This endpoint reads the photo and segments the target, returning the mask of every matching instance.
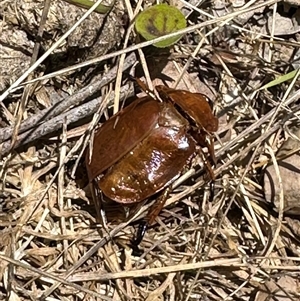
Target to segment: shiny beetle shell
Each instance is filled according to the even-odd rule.
[[[196,150],[197,142],[189,132],[192,122],[194,127],[196,126],[203,135],[216,131],[218,127],[218,120],[213,114],[205,96],[201,94],[180,90],[171,89],[163,86],[157,86],[157,90],[160,96],[165,101],[161,102],[149,96],[138,99],[112,117],[99,128],[94,137],[93,148],[92,152],[87,151],[86,163],[88,172],[89,180],[94,182],[106,197],[119,203],[128,204],[139,202],[146,199],[170,185],[178,177],[194,155]],[[200,137],[204,141],[206,137]]]

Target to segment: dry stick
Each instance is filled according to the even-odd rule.
[[[216,267],[231,268],[244,268],[249,270],[259,265],[258,261],[262,261],[264,259],[255,256],[255,257],[236,258],[222,259],[218,259],[200,262],[181,264],[159,267],[142,269],[126,271],[116,272],[102,273],[96,272],[83,275],[75,275],[68,278],[69,282],[81,282],[84,277],[84,281],[95,281],[100,282],[118,279],[127,278],[133,278],[150,277],[151,275],[155,275],[171,273],[192,270],[207,269],[211,269]],[[293,271],[297,272],[300,271],[300,266],[287,266],[277,265],[275,266],[264,264],[260,267],[263,269],[273,271],[277,269],[280,270]],[[292,260],[298,260],[298,257],[293,257]]]
[[[218,259],[196,263],[192,263],[169,266],[139,270],[124,271],[115,273],[109,273],[101,271],[83,276],[79,274],[67,278],[67,281],[65,275],[59,277],[52,274],[33,267],[25,263],[12,259],[5,255],[0,254],[2,260],[23,268],[46,278],[60,282],[65,285],[73,288],[93,295],[98,297],[99,295],[93,291],[87,289],[82,286],[74,284],[76,282],[89,281],[105,281],[123,278],[133,278],[146,277],[148,276],[182,271],[193,270],[200,268],[225,267],[250,267],[256,264],[256,262],[265,259],[265,257],[255,256],[256,257],[242,258]],[[264,264],[261,269],[272,270],[300,271],[299,266],[282,266],[277,265],[275,266]],[[106,237],[92,247],[94,252],[98,250],[105,242]],[[299,257],[288,257],[282,259],[289,260],[299,261]],[[103,299],[104,300],[111,300],[110,298],[100,295]],[[269,259],[280,259],[280,257],[269,257]],[[123,228],[124,224],[122,224]]]
[[[38,125],[35,128],[25,132],[18,136],[18,138],[15,144],[15,147],[29,143],[57,130],[59,130],[66,121],[67,126],[68,125],[78,121],[86,117],[91,115],[97,111],[99,105],[102,101],[102,97],[98,97],[78,107],[72,109],[62,114],[55,117],[50,120]],[[133,96],[133,89],[130,88],[128,84],[121,89],[121,98]],[[7,141],[2,144],[2,148],[0,150],[0,155],[3,155],[10,150],[11,142]]]
[[[69,108],[77,105],[84,101],[86,98],[91,96],[100,90],[104,86],[110,82],[115,79],[117,72],[117,67],[113,67],[107,74],[103,75],[99,75],[95,77],[89,85],[78,91],[74,94],[63,100],[55,104],[51,107],[43,110],[22,122],[19,130],[19,134],[20,134],[32,128],[38,124],[58,115]],[[0,130],[0,142],[10,139],[13,132],[13,127],[6,127]],[[126,59],[123,67],[123,71],[131,67],[136,61],[136,57],[134,53],[131,53]]]

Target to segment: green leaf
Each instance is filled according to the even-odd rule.
[[[141,35],[148,41],[167,34],[186,28],[186,21],[184,15],[176,7],[170,6],[166,4],[159,4],[148,8],[142,12],[136,17],[135,26],[137,32]],[[174,44],[183,36],[179,35],[154,44],[153,45],[159,48],[164,48]]]
[[[62,0],[64,1],[82,8],[90,9],[88,8],[92,7],[95,3],[95,2],[88,0]],[[94,11],[101,14],[105,14],[112,8],[109,6],[105,6],[107,5],[100,4]]]
[[[298,69],[297,69],[279,77],[268,83],[260,88],[259,90],[266,89],[270,88],[271,87],[275,86],[292,79],[294,78],[298,71]]]

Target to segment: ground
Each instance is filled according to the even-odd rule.
[[[1,145],[0,242],[0,299],[15,300],[283,300],[300,300],[300,256],[299,155],[299,23],[300,1],[235,1],[231,0],[191,1],[175,0],[168,2],[181,10],[187,20],[187,27],[179,41],[167,48],[156,48],[137,34],[133,25],[135,14],[153,4],[149,1],[104,3],[112,8],[105,14],[93,12],[80,24],[76,24],[88,10],[61,0],[21,0],[16,2],[0,0],[0,141]],[[86,151],[95,128],[125,105],[124,100],[142,96],[144,92],[134,83],[132,76],[139,78],[152,90],[157,84],[206,95],[219,121],[218,131],[213,134],[216,160],[213,198],[210,191],[210,179],[202,159],[195,157],[184,169],[177,180],[163,210],[146,233],[137,253],[131,243],[139,224],[159,194],[129,210],[130,216],[124,219],[124,206],[107,208],[108,223],[104,226],[99,223],[99,204],[94,205],[85,167]],[[209,152],[203,148],[209,160]]]

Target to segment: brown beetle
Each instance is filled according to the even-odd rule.
[[[213,141],[210,134],[218,129],[218,120],[213,114],[207,99],[203,94],[173,89],[163,86],[157,86],[156,89],[162,102],[150,96],[137,99],[104,123],[95,133],[92,152],[87,152],[86,163],[89,179],[96,190],[100,191],[111,200],[126,205],[140,202],[165,189],[165,191],[149,211],[145,225],[140,231],[141,237],[136,240],[137,245],[140,241],[147,226],[153,222],[163,207],[174,180],[179,177],[184,168],[198,151],[204,156],[200,147],[208,147],[213,163],[215,163]],[[214,175],[210,163],[205,159],[211,179],[214,180]]]

